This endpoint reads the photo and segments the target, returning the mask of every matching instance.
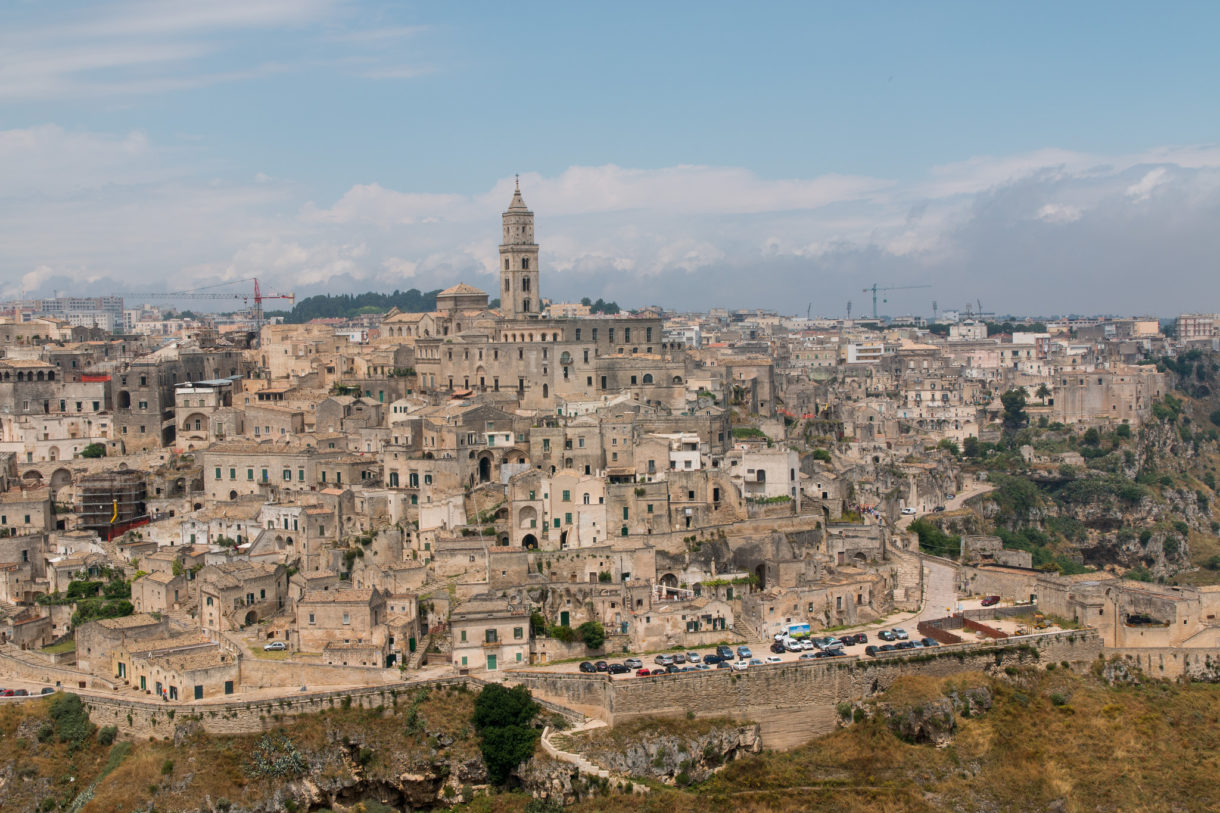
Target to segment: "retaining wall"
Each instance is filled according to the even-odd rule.
[[[1213,681],[1220,677],[1220,648],[1140,648],[1113,648],[1105,650],[1107,657],[1113,655],[1121,657],[1136,664],[1150,677],[1163,678],[1188,678]]]
[[[644,716],[727,716],[760,723],[764,746],[787,749],[834,730],[837,704],[862,699],[883,691],[904,674],[943,676],[1017,662],[1092,663],[1101,653],[1101,641],[1095,629],[1015,637],[1001,641],[886,654],[877,658],[847,658],[799,661],[751,668],[743,673],[727,670],[696,671],[653,677],[613,679],[606,676],[516,672],[509,679],[525,685],[537,694],[613,723]]]

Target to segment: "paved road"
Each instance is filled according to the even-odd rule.
[[[994,489],[994,485],[985,481],[970,481],[961,493],[954,496],[954,498],[945,502],[945,511],[954,511],[965,507],[966,501],[980,494],[985,493]],[[895,524],[896,529],[904,532],[914,519],[934,513],[930,511],[924,511],[913,515],[901,515]]]
[[[924,559],[925,599],[920,611],[911,622],[912,626],[919,621],[945,617],[956,609],[957,596],[956,587],[956,568],[946,563]]]

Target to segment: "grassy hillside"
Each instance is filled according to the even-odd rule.
[[[739,812],[826,810],[895,813],[949,810],[978,811],[1208,811],[1220,809],[1220,686],[1150,682],[1135,686],[1109,686],[1096,675],[1057,669],[1046,672],[1032,669],[991,677],[975,674],[947,680],[913,679],[900,682],[879,701],[903,714],[967,686],[985,687],[995,700],[991,710],[968,718],[958,715],[952,743],[943,748],[903,741],[880,716],[866,719],[790,753],[767,753],[733,762],[711,780],[684,790],[657,787],[646,797],[607,796],[588,799],[570,809],[582,811],[655,811],[659,813],[703,813],[711,809]],[[462,808],[471,811],[552,809],[518,798],[497,797]]]

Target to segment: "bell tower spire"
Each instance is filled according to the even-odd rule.
[[[501,284],[500,295],[502,316],[509,319],[532,318],[539,316],[540,308],[538,258],[539,247],[534,241],[534,214],[525,205],[519,187],[519,175],[515,181],[515,190],[509,206],[502,215],[503,241],[499,248],[501,263]]]

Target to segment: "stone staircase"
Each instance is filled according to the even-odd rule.
[[[409,653],[405,665],[408,670],[417,669],[421,667],[430,647],[433,645],[433,633],[431,631],[418,642],[415,652]],[[438,655],[438,659],[442,657]]]
[[[734,620],[733,630],[739,635],[744,638],[749,642],[754,643],[764,641],[768,639],[761,628],[752,621],[738,614]]]
[[[551,741],[551,737],[555,732],[548,726],[542,731],[541,742],[545,753],[554,759],[573,765],[582,775],[609,782],[610,787],[625,791],[629,788],[633,794],[647,794],[652,790],[646,785],[612,773],[579,754],[561,750]],[[606,726],[604,721],[597,719],[592,719],[564,733],[574,734]]]

